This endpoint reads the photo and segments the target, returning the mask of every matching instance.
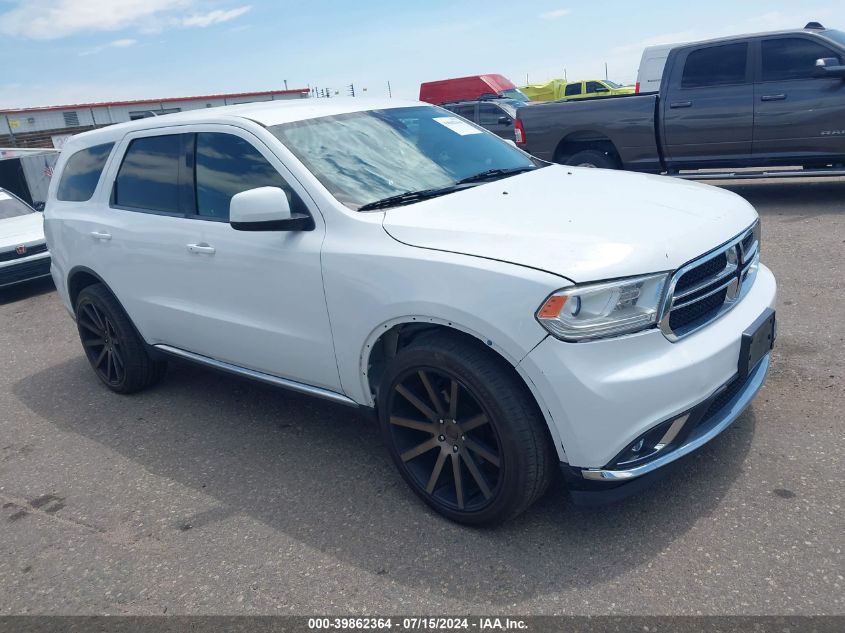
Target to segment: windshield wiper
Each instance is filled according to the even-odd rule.
[[[495,179],[537,169],[537,166],[525,166],[523,167],[505,169],[499,168],[487,170],[464,178],[459,180],[454,184],[458,185]]]
[[[539,168],[535,166],[526,166],[515,168],[504,169],[498,168],[485,171],[459,180],[446,187],[407,192],[371,202],[359,207],[358,211],[372,210],[408,204],[444,195],[466,188],[465,185],[471,184],[513,175]]]
[[[446,187],[422,190],[418,191],[410,191],[378,200],[365,204],[358,208],[358,211],[363,211],[398,206],[428,199],[451,193],[459,188],[454,184]]]

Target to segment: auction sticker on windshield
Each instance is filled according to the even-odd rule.
[[[445,116],[447,117],[435,117],[432,119],[461,136],[475,134],[480,134],[482,131],[463,121],[457,117]]]

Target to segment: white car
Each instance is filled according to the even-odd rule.
[[[0,188],[0,289],[39,278],[50,276],[50,259],[44,235],[42,215],[9,191]]]
[[[560,466],[573,490],[614,490],[690,453],[726,428],[749,403],[764,381],[774,336],[775,279],[759,261],[758,215],[744,199],[723,190],[673,179],[544,164],[484,130],[433,105],[393,100],[333,99],[241,105],[151,118],[79,134],[68,142],[57,165],[45,213],[55,281],[99,380],[118,393],[136,392],[158,380],[169,355],[378,413],[386,446],[410,488],[440,513],[467,524],[493,523],[516,515],[543,494]],[[597,199],[595,191],[621,194]]]

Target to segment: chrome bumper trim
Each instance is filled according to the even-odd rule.
[[[762,386],[770,364],[770,354],[767,354],[748,377],[744,388],[733,397],[710,421],[710,428],[702,434],[693,436],[685,443],[673,450],[645,464],[627,470],[584,469],[581,474],[586,479],[607,482],[622,482],[636,478],[658,469],[694,451],[710,441],[734,422],[748,406]]]

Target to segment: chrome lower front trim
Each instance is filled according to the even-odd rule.
[[[748,406],[762,386],[770,364],[770,354],[767,354],[748,377],[745,386],[708,421],[703,421],[709,428],[701,434],[693,434],[688,441],[669,452],[649,462],[630,469],[613,470],[599,469],[584,469],[581,473],[585,479],[607,482],[622,482],[636,478],[656,470],[696,450],[714,438],[734,422]]]
[[[298,392],[343,404],[349,406],[358,407],[359,405],[345,395],[321,388],[274,376],[269,374],[246,368],[163,344],[159,344],[152,346],[157,350],[223,371]]]

